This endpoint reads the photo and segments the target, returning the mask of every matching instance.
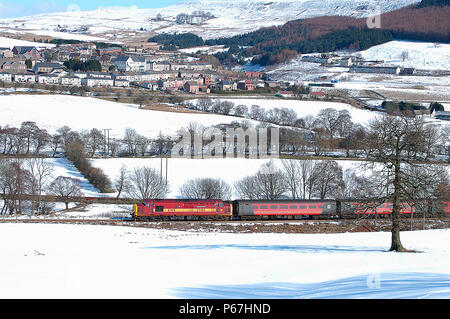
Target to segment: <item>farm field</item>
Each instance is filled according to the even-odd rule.
[[[76,97],[64,95],[9,95],[0,97],[0,125],[20,126],[23,121],[34,121],[39,127],[44,128],[50,133],[54,133],[58,129],[65,125],[76,131],[108,128],[112,128],[111,137],[122,137],[126,128],[134,128],[138,133],[150,138],[156,138],[159,133],[170,135],[175,135],[179,129],[186,127],[191,122],[196,122],[205,126],[227,123],[239,120],[235,117],[222,115],[166,112],[139,109],[137,105],[112,102],[99,99],[83,97]]]
[[[435,230],[402,232],[404,246],[419,253],[399,253],[387,252],[391,233],[297,234],[235,234],[211,232],[177,231],[138,228],[99,226],[32,224],[0,224],[0,240],[11,244],[0,246],[0,256],[3,261],[0,267],[0,298],[228,298],[450,298],[450,251],[447,244],[450,238],[450,230]],[[146,269],[155,275],[142,275],[138,269]]]

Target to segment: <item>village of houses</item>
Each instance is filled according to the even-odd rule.
[[[239,90],[252,91],[259,87],[264,87],[268,83],[261,80],[262,72],[232,72],[212,67],[212,63],[183,59],[178,59],[180,55],[163,54],[152,58],[139,54],[128,54],[120,47],[111,47],[97,49],[95,43],[76,43],[74,44],[63,44],[50,49],[41,50],[32,46],[16,46],[12,48],[0,48],[0,81],[6,82],[31,83],[50,85],[99,87],[140,87],[154,91],[167,89],[178,90],[194,94],[203,94],[210,93],[211,88],[221,91],[235,91]],[[82,62],[93,60],[100,62],[102,71],[74,71],[67,68],[63,63],[69,60],[78,60]],[[270,83],[271,87],[277,84]],[[53,58],[49,61],[49,56]]]
[[[113,46],[104,48],[97,48],[95,43],[82,43],[60,44],[52,48],[39,49],[33,46],[19,46],[0,48],[0,82],[35,83],[46,85],[51,85],[97,87],[132,87],[148,89],[152,91],[163,90],[181,91],[192,94],[209,94],[211,90],[220,91],[253,91],[258,88],[270,87],[278,90],[276,94],[281,97],[295,97],[294,92],[286,91],[287,83],[272,81],[260,72],[237,72],[226,70],[210,62],[202,61],[185,54],[174,52],[160,51],[157,43],[149,43],[147,48],[138,50],[138,48]],[[350,68],[349,72],[356,73],[413,74],[415,69],[402,69],[398,67],[379,67],[374,63],[353,57],[313,56],[303,56],[302,61]],[[63,63],[68,60],[85,62],[94,60],[100,63],[102,71],[74,71],[67,68]],[[323,99],[327,96],[322,90],[314,89],[308,93],[308,98]]]

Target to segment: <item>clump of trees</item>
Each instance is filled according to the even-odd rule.
[[[156,42],[164,45],[162,49],[169,50],[180,48],[180,49],[193,47],[200,46],[204,45],[204,42],[202,38],[192,33],[185,33],[181,34],[162,34],[149,38],[147,42]]]
[[[235,190],[238,198],[255,200],[260,199],[270,200],[283,199],[310,199],[315,198],[326,199],[339,198],[344,191],[345,187],[343,176],[343,169],[337,162],[333,161],[289,160],[281,160],[282,168],[278,168],[271,163],[264,164],[256,174],[245,177],[235,183]]]
[[[71,59],[64,62],[64,66],[73,71],[102,71],[102,67],[99,61],[97,60],[89,60],[85,62],[81,61],[78,59]]]
[[[156,169],[147,166],[137,167],[130,171],[124,166],[122,166],[117,177],[115,178],[113,183],[114,189],[117,193],[117,199],[123,194],[128,197],[131,198],[144,200],[150,198],[165,198],[171,189],[169,184]]]
[[[42,201],[42,195],[49,194],[60,196],[66,203],[67,209],[69,202],[81,195],[81,184],[79,180],[73,178],[61,176],[53,179],[54,166],[51,160],[43,158],[28,158],[24,159],[14,158],[12,159],[0,158],[0,198],[4,201],[0,211],[0,215],[27,213],[35,214],[50,213],[54,206],[50,203]],[[31,199],[26,197],[32,195]]]
[[[111,182],[106,174],[99,168],[93,167],[89,160],[87,159],[86,154],[85,146],[81,140],[74,140],[67,145],[66,150],[66,156],[89,182],[103,193],[112,192]]]

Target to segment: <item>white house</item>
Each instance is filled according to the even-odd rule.
[[[34,73],[30,73],[28,72],[26,73],[19,73],[14,75],[14,81],[17,82],[28,83],[32,83],[36,82],[36,76]]]
[[[38,76],[38,83],[43,84],[49,84],[47,85],[54,84],[59,84],[59,78],[57,75],[45,74],[41,74],[39,75]]]
[[[74,76],[64,76],[60,78],[61,80],[61,85],[74,86],[81,86],[82,84],[82,78]]]
[[[114,86],[114,79],[105,78],[101,77],[88,77],[82,80],[84,85],[91,87],[110,87]]]
[[[11,74],[7,72],[0,72],[0,81],[7,82],[12,82],[12,74]]]
[[[144,57],[136,56],[117,56],[113,61],[115,67],[118,71],[123,72],[143,72],[147,71],[151,69],[151,66]]]
[[[114,86],[119,87],[128,87],[130,86],[130,82],[128,80],[122,79],[115,79],[114,84]]]
[[[104,72],[87,72],[87,77],[97,78],[112,79],[114,75],[112,73]]]

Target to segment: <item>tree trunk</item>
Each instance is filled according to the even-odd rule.
[[[390,251],[395,251],[400,252],[405,250],[401,243],[400,236],[401,209],[400,194],[400,159],[395,166],[394,189],[393,199],[392,222],[392,238]]]

